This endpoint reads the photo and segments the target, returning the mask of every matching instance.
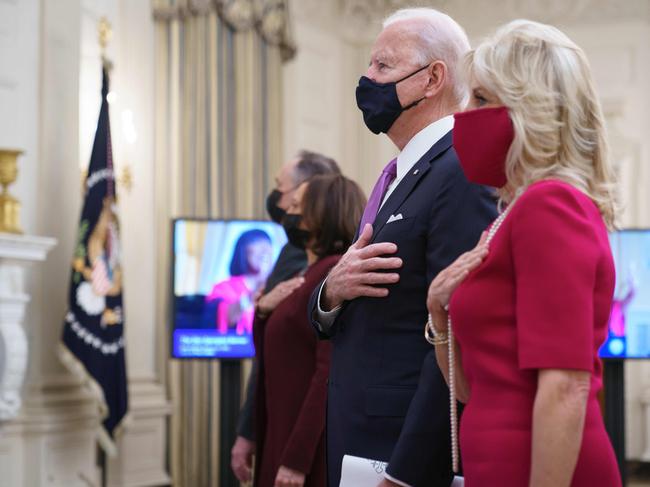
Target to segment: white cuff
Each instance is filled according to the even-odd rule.
[[[321,332],[326,333],[330,330],[341,309],[340,305],[329,311],[324,311],[321,306],[321,295],[324,287],[326,283],[327,279],[325,279],[321,285],[320,289],[319,289],[315,314],[316,321],[319,327]]]
[[[397,479],[396,479],[387,473],[385,471],[384,476],[387,480],[388,480],[397,484],[403,487],[412,487],[411,485]]]

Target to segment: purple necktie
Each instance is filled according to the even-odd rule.
[[[373,189],[363,213],[359,229],[359,235],[367,223],[373,223],[376,217],[386,192],[390,184],[395,180],[397,172],[397,159],[393,159],[386,165]]]

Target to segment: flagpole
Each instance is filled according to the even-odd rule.
[[[112,37],[112,26],[106,17],[101,17],[98,23],[98,41],[100,47],[102,66],[108,75],[111,72],[113,65],[106,55],[107,46]],[[98,446],[97,450],[98,454],[98,461],[101,472],[101,487],[107,487],[107,454],[103,447]]]
[[[63,319],[63,328],[58,353],[61,362],[70,372],[81,380],[85,387],[96,399],[101,422],[97,432],[97,439],[102,448],[97,460],[101,472],[101,485],[107,484],[107,461],[105,455],[114,456],[117,452],[116,439],[129,417],[128,382],[125,359],[123,296],[123,269],[119,251],[119,215],[116,205],[115,177],[113,169],[108,98],[109,82],[107,71],[111,66],[104,53],[112,32],[107,19],[102,19],[98,25],[99,41],[102,53],[101,105],[86,178],[84,195],[70,273],[67,311]]]

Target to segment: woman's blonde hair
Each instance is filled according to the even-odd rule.
[[[615,172],[609,161],[604,120],[587,59],[583,51],[557,28],[526,20],[515,20],[500,28],[495,35],[482,43],[465,57],[466,73],[498,98],[509,110],[514,128],[515,136],[506,160],[507,186],[499,192],[503,202],[510,202],[515,194],[535,182],[547,178],[556,178],[570,183],[588,195],[598,207],[608,227],[614,227],[618,211],[618,203]]]

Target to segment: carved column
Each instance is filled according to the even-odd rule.
[[[15,421],[22,411],[22,393],[29,356],[29,350],[24,320],[30,297],[26,285],[27,269],[32,263],[44,261],[49,250],[56,244],[56,240],[49,238],[0,234],[0,433],[0,463],[9,467],[2,473],[8,485],[23,485],[24,476],[23,465],[25,447],[21,437],[22,428],[19,421]]]
[[[28,358],[28,346],[23,324],[26,308],[30,300],[25,287],[25,269],[34,262],[44,261],[48,252],[56,243],[55,239],[48,238],[0,234],[0,421],[7,421],[16,417],[21,407],[21,391],[24,380]]]
[[[35,263],[45,261],[46,256],[57,242],[52,238],[0,234],[0,463],[2,470],[0,485],[13,486],[51,485],[56,486],[80,486],[97,485],[98,473],[95,464],[95,438],[99,416],[95,402],[82,391],[78,384],[68,378],[61,378],[56,381],[45,381],[37,369],[44,347],[54,347],[39,325],[39,310],[28,308],[34,297],[34,308],[40,306],[37,297],[39,270],[29,268]],[[31,371],[25,381],[28,364]]]

